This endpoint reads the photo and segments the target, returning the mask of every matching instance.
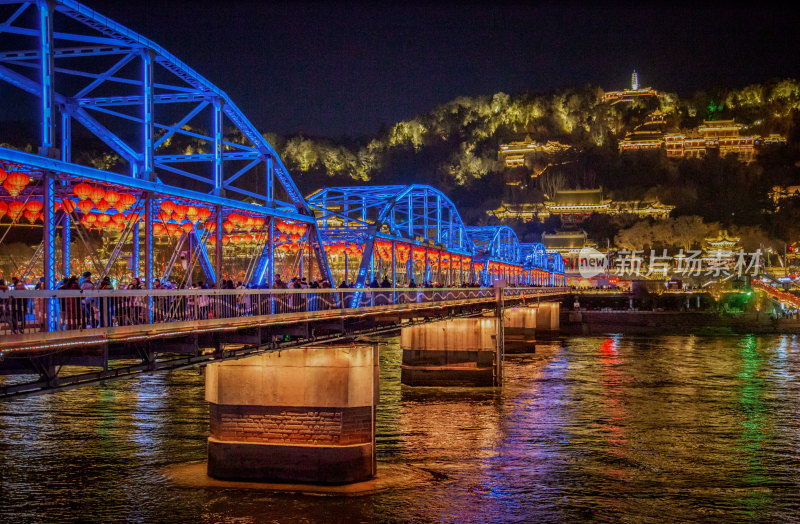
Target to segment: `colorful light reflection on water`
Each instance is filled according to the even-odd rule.
[[[395,489],[357,498],[323,497],[175,487],[161,473],[163,466],[204,459],[208,425],[201,370],[191,370],[149,376],[0,405],[0,521],[62,521],[89,514],[94,520],[244,522],[456,521],[697,520],[800,520],[800,339],[793,337],[575,337],[539,346],[535,355],[509,357],[503,390],[412,389],[399,386],[400,351],[395,338],[381,349],[381,403],[378,414],[378,454],[382,462],[406,464],[438,474],[425,489]]]

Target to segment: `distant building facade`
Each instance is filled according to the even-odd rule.
[[[667,132],[667,122],[664,114],[656,110],[622,140],[619,145],[620,152],[649,150],[662,151],[670,158],[701,158],[713,150],[717,150],[720,156],[735,154],[741,162],[750,162],[754,160],[759,146],[777,143],[785,143],[785,139],[775,134],[764,137],[754,135],[746,136],[740,134],[744,126],[732,120],[706,121],[696,129],[685,133]]]
[[[500,207],[486,212],[501,220],[516,219],[530,221],[536,218],[543,220],[554,215],[560,216],[564,222],[579,223],[585,217],[595,213],[610,215],[622,215],[626,214],[659,219],[667,218],[675,206],[661,204],[658,200],[648,201],[615,201],[604,198],[603,192],[601,188],[582,190],[565,190],[557,191],[551,200],[540,203],[528,203],[514,204],[503,202]]]
[[[530,136],[526,136],[523,140],[500,145],[498,156],[506,168],[526,167],[537,175],[534,164],[537,156],[545,156],[549,157],[572,150],[572,146],[567,145],[556,141],[548,141],[544,143],[533,141]]]

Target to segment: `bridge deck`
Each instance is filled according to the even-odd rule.
[[[360,317],[385,313],[411,314],[437,308],[467,304],[496,302],[495,290],[491,288],[456,288],[452,289],[386,289],[364,290],[360,308],[343,308],[353,290],[211,290],[103,291],[13,291],[0,293],[0,299],[6,306],[7,316],[13,316],[16,307],[29,319],[24,323],[7,321],[4,325],[5,332],[0,338],[0,353],[32,353],[105,344],[114,344],[162,338],[176,338],[191,334],[239,330],[257,327],[305,323],[313,321]],[[503,292],[506,299],[521,300],[564,295],[563,288],[507,288]],[[42,331],[44,311],[57,315],[60,331],[50,332]]]

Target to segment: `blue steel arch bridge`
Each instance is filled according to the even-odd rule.
[[[64,385],[77,385],[150,369],[188,365],[275,348],[281,340],[344,336],[344,318],[392,313],[395,317],[446,310],[450,314],[467,314],[466,307],[495,300],[492,282],[502,279],[515,290],[507,292],[511,300],[556,293],[563,284],[563,261],[537,244],[521,244],[510,227],[466,227],[451,199],[436,189],[421,185],[324,188],[304,199],[277,153],[225,92],[156,43],[73,0],[0,1],[0,85],[29,104],[29,113],[38,123],[38,142],[33,153],[0,146],[0,267],[2,279],[20,279],[14,289],[0,292],[0,372],[36,374],[35,386],[0,386],[0,396]],[[346,290],[269,290],[279,276],[348,284]],[[104,289],[65,289],[69,276],[89,271],[96,283],[107,277],[112,284]],[[103,170],[89,163],[74,143],[87,137],[106,155]],[[102,370],[75,380],[59,377],[60,367],[68,363],[100,365]],[[116,351],[120,358],[141,357],[141,364],[113,370],[108,367]],[[157,340],[161,353],[186,354],[164,366],[152,341]],[[219,289],[223,279],[241,282],[240,290]],[[376,291],[375,281],[389,282],[390,291]],[[427,281],[436,291],[413,291]],[[211,289],[191,289],[199,281],[212,284]],[[239,349],[226,349],[225,340],[240,343]],[[158,289],[169,280],[179,289]],[[203,344],[214,346],[214,353],[203,352]],[[373,317],[370,329],[382,329]]]

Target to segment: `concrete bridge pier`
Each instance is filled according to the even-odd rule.
[[[502,374],[502,346],[498,347],[498,318],[477,317],[455,319],[401,328],[401,346],[403,353],[401,376],[401,383],[410,386],[451,386],[488,387],[500,385]]]
[[[347,346],[306,347],[264,354],[237,360],[212,364],[206,367],[206,399],[210,404],[210,436],[208,440],[208,474],[217,479],[274,482],[296,482],[330,484],[343,484],[366,480],[375,476],[375,407],[378,401],[379,362],[377,345],[360,344]]]
[[[514,307],[505,310],[503,323],[504,333],[504,353],[509,354],[531,353],[535,351],[535,333],[537,325],[537,313],[535,308],[531,307]]]
[[[560,303],[556,302],[544,302],[537,305],[536,312],[536,329],[540,332],[548,332],[559,331],[560,327]]]

